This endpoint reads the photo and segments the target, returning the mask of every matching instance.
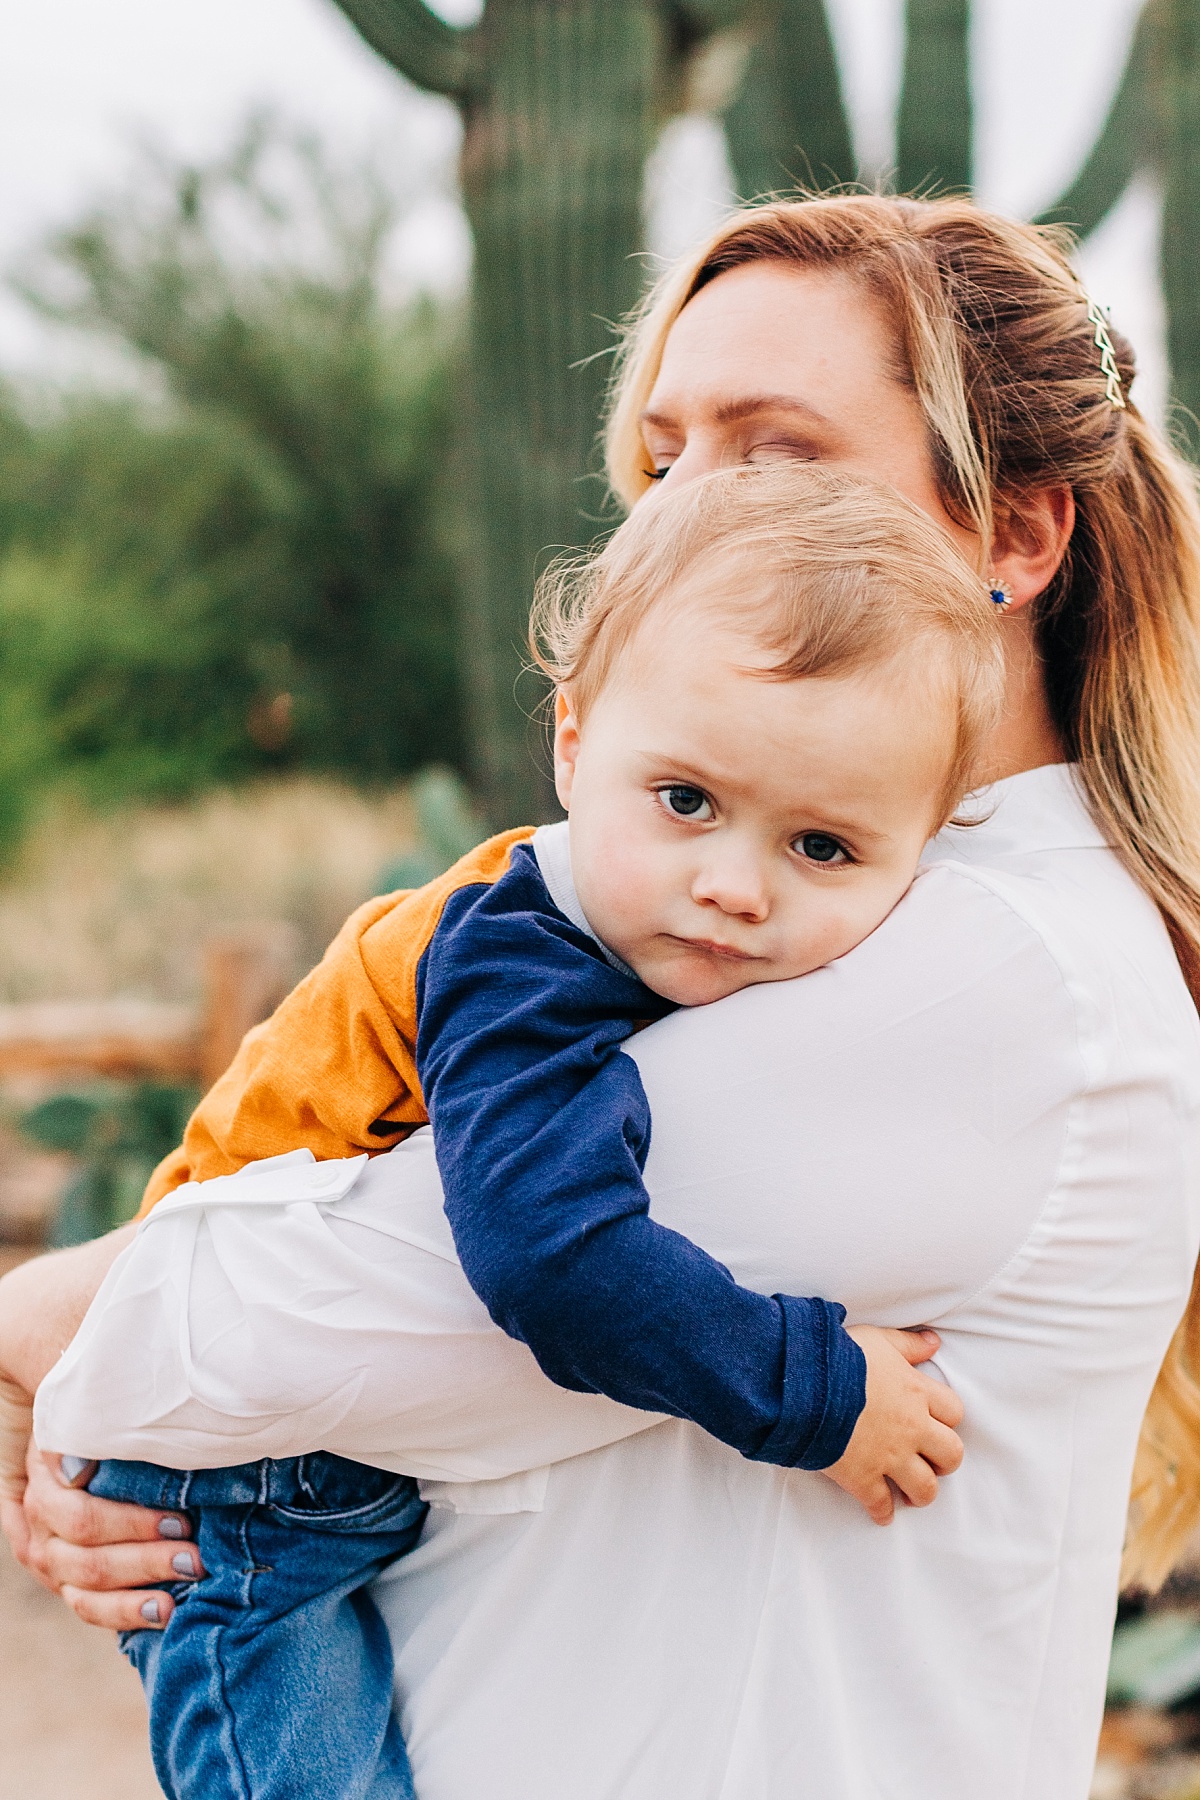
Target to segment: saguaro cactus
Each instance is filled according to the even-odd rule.
[[[969,189],[972,181],[972,115],[969,48],[970,20],[969,0],[907,0],[903,84],[897,124],[897,185],[900,191]]]
[[[1099,137],[1071,187],[1042,218],[1068,223],[1084,236],[1091,233],[1119,201],[1132,179],[1141,169],[1156,173],[1164,192],[1160,270],[1168,321],[1168,345],[1173,395],[1179,406],[1175,430],[1195,459],[1200,453],[1200,0],[1149,0],[1139,19],[1124,72]]]
[[[743,80],[724,116],[730,157],[740,195],[749,199],[798,184],[822,188],[855,180],[857,169],[833,41],[823,0],[787,0],[768,11],[750,48]]]
[[[489,0],[477,26],[450,27],[419,0],[337,0],[342,9],[381,56],[416,83],[454,99],[463,115],[462,188],[476,249],[469,329],[469,372],[463,402],[474,568],[466,586],[464,669],[484,800],[494,824],[544,814],[549,794],[529,755],[530,735],[513,694],[522,663],[526,613],[537,560],[544,548],[584,544],[600,530],[604,487],[596,472],[595,441],[614,323],[635,303],[643,282],[641,198],[645,161],[664,118],[682,103],[688,59],[714,31],[741,30],[748,48],[766,33],[784,33],[789,55],[800,56],[811,36],[817,61],[798,88],[822,122],[810,149],[769,57],[761,68],[777,77],[773,99],[754,101],[734,125],[744,191],[778,183],[806,157],[816,169],[848,167],[848,142],[820,0]],[[766,140],[770,150],[752,161],[749,145]]]
[[[643,0],[490,0],[478,25],[464,30],[447,25],[419,0],[338,0],[349,17],[382,56],[417,83],[455,99],[463,114],[462,190],[475,245],[463,435],[472,561],[465,584],[464,675],[485,804],[495,824],[546,814],[549,795],[530,755],[530,735],[513,694],[522,664],[526,615],[538,557],[546,547],[579,545],[598,531],[604,491],[599,479],[589,480],[613,323],[636,301],[644,276],[639,261],[643,170],[679,58],[703,25]]]

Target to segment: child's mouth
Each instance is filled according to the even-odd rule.
[[[730,960],[746,962],[760,960],[751,953],[714,940],[691,939],[679,937],[675,940],[687,949]]]

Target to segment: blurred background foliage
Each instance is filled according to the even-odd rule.
[[[314,139],[256,120],[226,157],[200,168],[148,153],[131,189],[56,236],[21,280],[30,303],[68,325],[106,335],[138,362],[140,394],[82,393],[32,407],[0,392],[0,848],[11,844],[41,793],[67,783],[95,801],[174,797],[269,770],[312,769],[376,783],[461,754],[462,728],[454,650],[454,535],[445,477],[456,318],[427,299],[388,301],[382,258],[400,203],[368,170],[337,171]]]
[[[64,1189],[48,1240],[55,1247],[85,1242],[126,1222],[137,1213],[146,1183],[156,1164],[180,1142],[187,1121],[200,1093],[184,1084],[143,1083],[94,1083],[81,1090],[54,1094],[18,1116],[19,1129],[42,1149],[68,1154],[79,1160],[79,1168]]]

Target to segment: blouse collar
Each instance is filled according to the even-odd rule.
[[[1092,818],[1074,765],[1062,763],[1035,768],[1002,780],[970,796],[958,813],[971,824],[949,824],[928,846],[922,861],[992,862],[998,858],[1058,849],[1107,848],[1107,839]]]

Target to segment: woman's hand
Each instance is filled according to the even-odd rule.
[[[186,1515],[157,1511],[96,1498],[64,1484],[58,1459],[30,1447],[27,1463],[27,1485],[18,1525],[5,1516],[5,1529],[18,1559],[69,1605],[87,1623],[118,1630],[164,1627],[175,1605],[169,1593],[154,1590],[157,1584],[200,1578],[204,1572],[197,1550],[186,1542],[192,1531]]]
[[[879,1525],[892,1522],[896,1489],[911,1506],[928,1506],[937,1495],[939,1477],[955,1472],[963,1459],[963,1445],[954,1428],[960,1424],[965,1410],[959,1397],[944,1383],[924,1374],[918,1366],[936,1354],[941,1341],[931,1329],[917,1332],[869,1327],[852,1327],[849,1332],[862,1349],[867,1363],[866,1403],[842,1458],[823,1473],[855,1498]]]

